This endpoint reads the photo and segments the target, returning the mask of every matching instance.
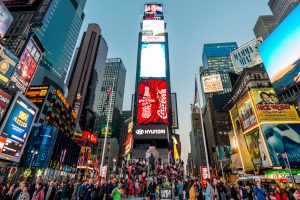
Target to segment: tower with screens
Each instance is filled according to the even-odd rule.
[[[152,154],[157,158],[159,157],[166,161],[172,154],[172,143],[170,139],[173,131],[172,122],[173,120],[172,115],[171,92],[169,60],[168,41],[168,35],[165,29],[166,25],[164,21],[163,9],[163,5],[159,3],[146,3],[144,6],[144,15],[141,24],[141,31],[139,32],[138,55],[137,61],[136,82],[135,94],[134,113],[134,127],[133,131],[134,139],[134,144],[132,152],[132,157],[137,158],[146,157]]]

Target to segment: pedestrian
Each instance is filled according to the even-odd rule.
[[[86,186],[85,195],[84,196],[84,200],[91,200],[91,194],[93,190],[94,186],[92,179],[89,179],[88,184]]]
[[[239,200],[238,190],[236,185],[233,184],[231,188],[231,199],[235,200]]]
[[[276,190],[275,194],[276,200],[288,200],[288,196],[287,195],[284,191],[284,189],[283,191],[280,187],[279,189],[279,186],[276,186]]]
[[[113,199],[114,200],[121,200],[122,196],[122,187],[121,189],[122,185],[120,182],[118,185],[118,187],[117,187],[112,191],[111,196]]]
[[[104,182],[102,180],[101,183],[98,181],[97,181],[94,187],[91,195],[91,199],[94,200],[103,200],[105,192]]]
[[[17,200],[30,200],[30,196],[28,191],[29,187],[28,185],[24,183],[22,186],[22,190],[20,194],[18,195]]]
[[[205,200],[215,200],[215,195],[214,188],[212,187],[210,179],[206,179],[206,183],[205,196]]]
[[[151,200],[155,200],[156,196],[156,191],[157,183],[155,182],[153,177],[152,176],[150,184],[148,186],[148,190],[150,197]]]
[[[47,190],[45,190],[45,200],[51,200],[55,199],[56,193],[57,190],[53,180],[51,180],[48,185]]]
[[[179,200],[183,200],[183,184],[181,179],[179,179],[177,183],[177,188]]]
[[[253,194],[255,199],[258,200],[267,200],[268,198],[267,199],[267,194],[264,189],[264,188],[261,187],[261,184],[259,180],[258,182],[257,180],[256,185],[253,189]]]
[[[106,185],[106,200],[110,200],[112,198],[111,195],[114,188],[113,183],[112,185],[112,181],[113,180],[109,179],[107,184]]]
[[[4,196],[3,200],[12,200],[14,189],[14,185],[11,185],[8,190],[6,194]]]
[[[238,189],[239,193],[238,194],[241,200],[249,200],[249,195],[247,189],[242,185],[238,185],[239,191]]]
[[[25,183],[26,182],[22,181],[19,183],[19,187],[15,189],[12,197],[12,200],[17,200],[17,199],[22,192],[25,185]]]
[[[190,183],[191,186],[189,190],[189,196],[190,200],[197,200],[197,198],[198,194],[197,194],[195,186],[196,186],[196,182],[195,181],[191,181],[191,185]]]
[[[42,183],[40,182],[36,184],[36,189],[33,195],[32,200],[44,200],[44,187]]]

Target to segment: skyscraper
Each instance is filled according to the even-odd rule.
[[[276,28],[278,24],[275,19],[273,15],[261,15],[263,16],[259,16],[255,25],[253,29],[254,33],[257,38],[259,37],[263,37],[261,38],[266,39],[269,34]]]
[[[94,131],[98,133],[105,129],[107,117],[109,113],[110,116],[109,125],[112,131],[111,136],[115,136],[118,138],[120,128],[118,124],[119,118],[122,110],[123,104],[125,84],[126,74],[126,70],[121,58],[111,58],[106,60],[106,64],[103,76],[103,79],[99,97],[96,119],[96,123]],[[107,88],[113,86],[114,83],[113,91],[110,93],[111,97],[107,102]],[[110,99],[112,99],[111,104],[111,109],[109,109]],[[105,134],[105,131],[103,131],[102,134]]]
[[[277,23],[281,23],[284,19],[299,3],[299,1],[297,0],[269,0],[268,4],[277,22]]]
[[[108,49],[107,45],[105,41],[101,36],[101,30],[98,24],[89,24],[87,30],[82,37],[81,44],[74,58],[73,66],[70,70],[68,80],[68,89],[69,87],[68,101],[74,108],[78,115],[81,128],[86,128],[93,129],[93,123],[95,123],[90,120],[94,117],[97,110],[97,103],[99,99],[98,95],[101,88],[102,79],[105,66],[105,62],[107,54]]]

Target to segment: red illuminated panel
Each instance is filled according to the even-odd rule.
[[[162,80],[149,80],[145,81],[140,81],[139,87],[138,90],[138,124],[159,123],[169,124],[168,123],[168,102],[167,85],[166,81]]]
[[[82,139],[86,139],[95,144],[97,143],[97,136],[88,131],[84,131],[82,137]]]

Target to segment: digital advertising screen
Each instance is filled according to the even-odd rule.
[[[235,71],[236,72],[240,72],[245,68],[249,68],[257,65],[262,63],[262,61],[259,53],[258,50],[259,45],[262,43],[263,39],[260,37],[261,38],[257,38],[243,45],[230,53],[231,58]]]
[[[142,42],[165,42],[165,28],[164,21],[162,20],[143,20],[142,37]]]
[[[6,48],[0,45],[0,81],[4,83],[5,84],[7,84],[10,77],[13,72],[13,71],[15,67],[18,62],[18,58]]]
[[[285,166],[286,159],[290,160],[289,161],[291,166],[300,166],[300,124],[263,124],[262,129],[272,162],[274,166]],[[284,156],[285,152],[287,156]]]
[[[290,105],[291,104],[283,104],[279,103],[279,100],[273,88],[252,88],[250,92],[256,111],[257,117],[260,122],[267,121],[298,121],[300,122],[298,114],[295,107]]]
[[[168,101],[167,86],[167,82],[164,80],[143,80],[139,82],[138,93],[138,124],[161,123],[168,124]]]
[[[134,141],[139,140],[168,140],[169,136],[168,130],[168,126],[164,124],[160,124],[162,125],[138,125],[134,126]]]
[[[223,87],[221,78],[220,74],[213,74],[215,75],[202,76],[202,81],[204,93],[220,92],[223,91]]]
[[[41,58],[42,54],[42,52],[38,47],[34,41],[33,39],[30,39],[27,44],[25,49],[21,56],[21,57],[11,77],[11,80],[16,83],[16,86],[23,92],[25,92],[30,84]]]
[[[140,77],[166,77],[166,73],[165,44],[142,44],[141,49],[141,54],[140,73]]]
[[[0,38],[4,37],[5,34],[9,28],[13,21],[13,17],[2,1],[0,1]]]
[[[91,142],[95,144],[97,143],[97,136],[96,135],[91,133],[92,132],[87,131],[84,131],[82,137],[82,139],[86,139]]]
[[[237,106],[240,118],[242,127],[244,132],[258,123],[257,122],[255,115],[254,110],[252,106],[251,97],[250,99],[249,93],[246,93],[236,104]]]
[[[26,97],[34,104],[40,109],[42,109],[43,104],[47,95],[49,90],[49,86],[30,86],[27,91],[26,93]]]
[[[153,3],[151,4],[145,4],[144,11],[144,19],[147,20],[163,20],[163,5],[161,4],[157,4]]]
[[[7,159],[12,161],[19,162],[29,134],[33,123],[34,123],[35,118],[38,111],[38,108],[29,101],[26,97],[19,93],[18,93],[15,98],[3,122],[3,125],[0,131],[1,135],[0,134],[2,150],[1,148],[0,152],[0,158]]]
[[[300,41],[300,23],[298,23],[300,18],[300,5],[298,5],[278,26],[265,40],[259,47],[258,49],[263,62],[269,77],[276,92],[280,92],[284,89],[293,85],[296,83],[300,82],[300,55],[299,51]]]
[[[11,95],[10,95],[1,89],[0,90],[0,124],[2,120],[6,111],[8,108],[9,104],[11,100]]]
[[[250,171],[254,169],[254,168],[249,151],[248,151],[245,139],[243,132],[241,121],[239,115],[238,109],[237,108],[235,104],[232,109],[230,111],[231,120],[233,127],[235,135],[237,142],[239,153],[244,171]]]

